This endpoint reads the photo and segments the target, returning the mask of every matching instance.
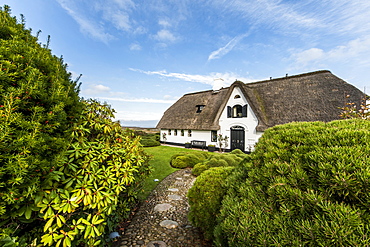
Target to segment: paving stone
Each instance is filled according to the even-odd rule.
[[[176,194],[172,195],[170,195],[167,197],[171,200],[182,200],[182,197]]]
[[[180,190],[176,188],[169,188],[168,191],[173,192],[177,192]]]
[[[211,243],[204,240],[202,233],[197,227],[192,226],[188,219],[189,206],[188,201],[186,196],[189,188],[194,184],[195,176],[183,176],[191,173],[191,169],[187,168],[174,172],[158,183],[156,187],[145,201],[143,201],[139,208],[128,220],[128,224],[117,239],[117,242],[112,243],[112,247],[137,247],[135,246],[147,247],[212,247]],[[168,228],[161,226],[161,222],[166,220],[171,220],[179,224],[170,226],[176,228]],[[169,194],[180,196],[183,200],[170,200]],[[167,210],[154,212],[154,208],[158,210],[166,209],[158,206],[162,204],[167,205]],[[177,189],[177,191],[172,191],[169,189]],[[175,178],[184,178],[179,180]]]
[[[158,204],[154,207],[154,211],[157,212],[163,212],[169,210],[172,206],[173,205],[166,203],[162,203],[164,204]]]
[[[170,229],[177,228],[179,224],[175,221],[169,220],[165,220],[161,222],[160,225],[160,226]]]
[[[148,243],[147,247],[167,247],[166,243],[162,241],[152,241]]]

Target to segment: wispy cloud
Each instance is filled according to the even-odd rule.
[[[208,60],[209,61],[214,59],[218,59],[224,56],[232,50],[241,40],[249,35],[249,33],[247,34],[240,35],[236,37],[235,37],[229,41],[226,45],[214,51],[209,55]]]
[[[137,51],[142,50],[142,48],[139,44],[135,43],[134,43],[130,45],[130,50]]]
[[[303,67],[317,63],[322,63],[339,62],[354,61],[359,58],[363,57],[365,61],[369,57],[370,53],[370,36],[367,36],[350,41],[344,45],[338,46],[330,50],[325,51],[319,48],[312,48],[302,51],[294,53],[290,57],[294,64],[298,67]]]
[[[92,3],[83,1],[61,0],[56,0],[59,4],[78,24],[82,33],[86,34],[91,37],[104,43],[107,43],[115,38],[115,36],[108,32],[110,24],[117,30],[135,33],[142,33],[145,29],[144,27],[134,26],[130,18],[130,13],[131,9],[135,8],[135,4],[130,0],[116,0],[96,1]]]
[[[80,27],[81,32],[86,34],[97,40],[98,40],[104,43],[108,43],[110,40],[114,39],[114,36],[106,32],[103,26],[88,18],[78,11],[79,8],[77,7],[73,1],[67,0],[57,0],[61,7],[66,10],[69,15],[77,22]]]
[[[242,18],[248,20],[248,22],[260,25],[268,26],[272,29],[278,28],[282,30],[287,29],[293,30],[297,28],[316,28],[321,25],[320,20],[317,19],[310,14],[300,10],[299,6],[304,5],[300,1],[299,4],[290,4],[283,1],[275,0],[266,0],[252,1],[236,0],[232,1],[226,0],[215,0],[213,1],[209,1],[210,3],[223,11],[225,11],[238,18]]]
[[[82,94],[87,95],[98,95],[103,93],[107,93],[110,92],[111,89],[108,87],[101,84],[91,84],[93,85],[88,85],[86,89],[82,90]]]
[[[175,102],[175,100],[166,100],[160,99],[142,98],[122,98],[104,97],[97,97],[102,100],[114,101],[127,102],[144,103],[152,103],[167,104],[171,104]]]
[[[208,75],[199,75],[180,73],[170,73],[164,70],[160,71],[145,71],[143,70],[130,68],[131,72],[132,71],[143,73],[149,75],[155,75],[163,77],[192,82],[195,82],[209,85],[213,86],[216,84],[223,87],[226,87],[230,85],[237,79],[242,81],[245,83],[251,82],[255,80],[253,80],[239,76],[233,73],[211,73]],[[222,83],[220,85],[220,78],[222,79]]]
[[[171,31],[166,29],[163,29],[159,31],[154,35],[154,39],[158,40],[158,41],[167,43],[168,42],[175,42],[179,38],[175,36]]]

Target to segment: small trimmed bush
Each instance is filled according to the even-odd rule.
[[[193,225],[201,228],[205,232],[205,237],[209,239],[212,238],[213,234],[214,227],[216,226],[216,219],[218,215],[221,204],[221,201],[225,193],[225,189],[224,184],[225,180],[229,175],[234,168],[235,167],[216,167],[208,170],[203,173],[197,179],[193,186],[189,190],[188,194],[189,202],[191,209],[188,216]]]
[[[144,147],[149,147],[160,146],[160,142],[154,139],[143,138],[140,142],[143,146]]]
[[[195,166],[196,164],[201,162],[204,161],[206,156],[201,153],[203,152],[195,153],[190,153],[182,152],[178,154],[172,156],[170,161],[170,165],[175,168],[185,168],[189,167],[191,168]]]
[[[209,166],[203,163],[199,163],[197,164],[196,164],[192,170],[192,174],[196,176],[198,176],[204,172],[205,171],[209,169]]]

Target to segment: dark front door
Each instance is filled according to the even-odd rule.
[[[232,127],[231,128],[231,150],[238,149],[244,151],[245,145],[245,132],[243,127],[239,126],[234,126]]]

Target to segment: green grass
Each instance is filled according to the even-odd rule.
[[[202,151],[174,147],[164,146],[158,146],[154,147],[147,147],[143,149],[148,155],[152,156],[150,163],[153,168],[153,172],[151,174],[144,183],[143,191],[139,195],[139,200],[141,201],[146,199],[150,193],[156,186],[159,182],[172,173],[179,170],[170,166],[170,160],[171,156],[180,152],[200,152]],[[154,179],[158,179],[159,181],[155,183]]]

